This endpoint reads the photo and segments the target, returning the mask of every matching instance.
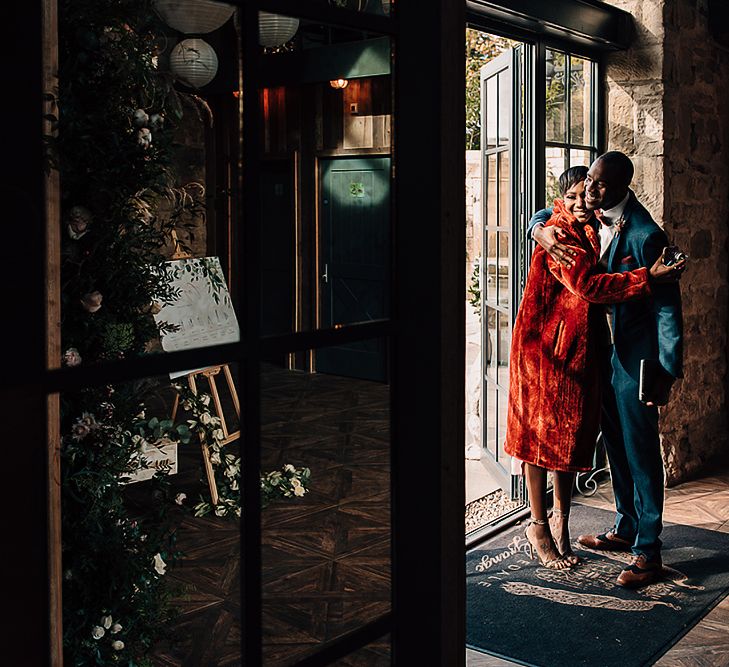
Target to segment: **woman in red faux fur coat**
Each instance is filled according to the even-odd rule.
[[[660,257],[652,269],[640,268],[630,272],[609,274],[599,272],[600,244],[592,213],[585,208],[583,191],[587,167],[573,167],[559,177],[563,200],[555,200],[554,212],[547,225],[557,225],[566,237],[561,241],[573,250],[573,265],[568,268],[552,259],[540,245],[533,254],[524,293],[514,325],[510,358],[510,381],[505,452],[524,462],[532,515],[525,532],[526,538],[544,566],[557,569],[571,567],[579,560],[571,550],[567,523],[575,472],[591,470],[600,417],[599,340],[606,326],[604,309],[591,304],[611,304],[650,295],[650,280],[672,280],[679,272],[662,264]],[[548,470],[554,471],[555,503],[552,526],[558,543],[552,536],[546,510],[546,482]]]

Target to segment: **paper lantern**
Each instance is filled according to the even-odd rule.
[[[215,77],[218,67],[218,58],[212,47],[200,38],[190,38],[182,41],[175,46],[170,55],[170,69],[175,78],[192,88],[199,88],[209,83]]]
[[[218,2],[211,0],[154,0],[154,6],[160,16],[165,23],[177,31],[187,34],[203,34],[211,32],[225,24],[235,11],[235,7],[226,3]]]
[[[259,42],[261,46],[268,47],[280,46],[291,40],[298,30],[299,24],[299,19],[265,12],[259,12]]]

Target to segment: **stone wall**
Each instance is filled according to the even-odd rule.
[[[631,49],[607,57],[607,148],[625,151],[632,158],[637,169],[633,188],[659,224],[663,225],[670,238],[691,254],[690,266],[682,281],[685,336],[685,378],[674,387],[671,403],[661,411],[661,433],[668,484],[675,484],[710,470],[712,466],[727,458],[727,332],[729,325],[729,289],[727,281],[727,247],[729,235],[729,162],[725,151],[729,144],[729,52],[718,45],[710,35],[706,0],[613,0],[609,2],[633,14],[637,32]]]

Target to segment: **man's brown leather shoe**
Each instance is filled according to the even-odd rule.
[[[630,551],[632,545],[629,541],[616,535],[612,530],[599,535],[593,535],[589,534],[581,535],[577,538],[578,543],[586,547],[597,550]]]
[[[662,562],[660,556],[655,557],[649,560],[643,554],[639,554],[628,567],[623,570],[617,578],[616,583],[622,587],[631,588],[638,588],[655,582],[661,577],[662,571]]]

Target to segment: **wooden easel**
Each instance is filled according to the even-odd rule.
[[[216,379],[222,370],[224,375],[240,425],[240,402],[228,363],[191,372],[187,376],[187,380],[192,393],[198,395],[197,378],[202,377],[208,380],[216,416],[219,418],[224,437],[220,442],[221,447],[226,445],[240,437],[240,428],[234,432],[229,431],[223,410]],[[200,439],[204,468],[210,491],[213,506],[217,505],[219,497],[208,446],[201,434]],[[171,258],[174,260],[191,258],[192,256],[183,250],[174,228],[170,233],[175,246],[175,251]],[[171,420],[175,420],[179,404],[179,395],[176,395],[172,409]]]
[[[240,422],[240,404],[239,399],[228,363],[192,372],[186,377],[192,393],[198,395],[197,378],[202,377],[208,381],[213,402],[214,412],[220,420],[220,424],[224,437],[220,442],[221,447],[235,440],[240,438],[240,428],[233,432],[229,431],[223,410],[216,379],[222,370],[232,399],[234,408]],[[205,472],[211,495],[212,504],[217,505],[219,498],[208,446],[203,436],[201,434],[200,441]],[[177,395],[173,405],[171,419],[175,420],[179,404],[179,395]]]

